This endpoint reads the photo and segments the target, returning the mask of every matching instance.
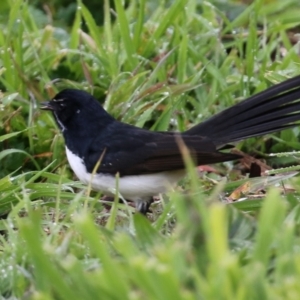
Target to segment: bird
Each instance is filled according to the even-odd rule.
[[[97,99],[87,92],[79,89],[64,89],[57,94],[49,101],[41,103],[41,109],[51,111],[64,138],[67,159],[72,170],[81,182],[91,185],[92,189],[111,196],[119,192],[124,199],[134,201],[137,211],[146,214],[154,196],[166,192],[185,176],[185,165],[179,143],[179,138],[190,151],[192,157],[196,165],[211,164],[235,160],[241,156],[222,150],[225,146],[252,137],[256,137],[297,126],[300,118],[300,75],[274,85],[224,110],[183,132],[161,132],[151,131],[118,121],[105,110]],[[115,188],[118,179],[118,192]]]

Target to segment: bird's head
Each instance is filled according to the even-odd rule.
[[[65,89],[57,94],[53,99],[47,102],[41,103],[41,110],[47,110],[52,111],[53,114],[59,127],[63,132],[67,130],[75,130],[80,129],[77,127],[83,128],[96,123],[101,124],[101,122],[105,122],[113,118],[105,111],[97,100],[90,94],[84,91],[73,89]]]

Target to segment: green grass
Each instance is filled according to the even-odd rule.
[[[274,167],[283,167],[269,176],[249,179],[236,171],[235,162],[223,164],[216,167],[220,174],[203,174],[200,179],[187,157],[188,178],[174,191],[160,197],[148,219],[138,214],[129,205],[99,201],[101,194],[92,191],[77,181],[66,162],[63,139],[51,115],[39,110],[39,103],[65,87],[76,87],[93,93],[110,113],[119,120],[153,130],[184,130],[235,103],[276,83],[299,74],[299,44],[298,40],[300,4],[298,0],[257,0],[248,6],[239,1],[204,1],[188,0],[166,1],[130,1],[125,10],[121,0],[114,0],[114,9],[110,8],[107,0],[99,8],[99,14],[103,12],[103,24],[96,23],[92,13],[97,12],[95,8],[90,10],[79,1],[72,26],[67,23],[69,9],[50,5],[46,12],[21,0],[0,2],[0,192],[0,291],[3,298],[18,299],[267,299],[297,299],[300,295],[299,208],[300,180],[296,173],[298,160],[296,152],[267,157],[267,163]],[[238,148],[250,154],[277,153],[299,150],[299,127],[279,133],[239,143]],[[240,201],[228,203],[229,196],[238,187],[242,192],[237,197]],[[57,19],[60,12],[65,13],[66,19]]]

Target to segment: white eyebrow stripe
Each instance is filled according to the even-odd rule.
[[[62,98],[60,99],[54,99],[51,101],[58,102],[62,102],[66,99]]]

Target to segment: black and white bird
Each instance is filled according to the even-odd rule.
[[[118,121],[105,111],[97,100],[87,92],[74,89],[66,89],[58,93],[51,101],[43,103],[41,109],[52,111],[57,124],[65,138],[66,153],[69,164],[79,180],[86,184],[90,183],[93,189],[112,196],[116,190],[116,174],[119,173],[119,192],[125,199],[135,201],[137,210],[143,213],[147,212],[153,196],[165,192],[179,181],[185,174],[185,167],[178,141],[178,136],[190,150],[197,165],[209,164],[239,159],[238,155],[222,152],[218,150],[221,146],[252,137],[259,136],[298,125],[296,121],[300,120],[300,75],[274,86],[247,99],[217,114],[203,122],[182,133],[166,132],[154,132],[123,123]]]

